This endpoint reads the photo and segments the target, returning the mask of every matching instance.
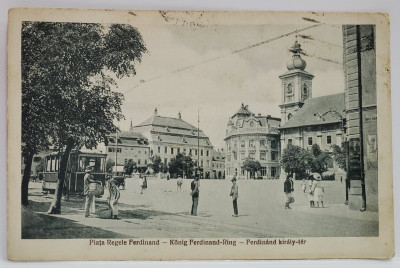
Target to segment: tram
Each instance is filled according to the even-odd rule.
[[[101,182],[102,187],[102,191],[100,195],[104,195],[104,189],[106,177],[106,154],[89,152],[74,151],[70,153],[67,166],[67,171],[64,184],[66,190],[70,193],[83,194],[84,190],[84,177],[86,168],[91,168],[92,172],[91,174],[95,180]],[[55,152],[45,156],[45,165],[43,174],[44,176],[42,187],[43,191],[46,192],[55,193],[57,183],[60,164],[60,153]]]

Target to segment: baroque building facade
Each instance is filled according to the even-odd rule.
[[[201,178],[211,178],[212,172],[213,147],[208,136],[201,130],[183,120],[179,112],[177,118],[160,116],[156,108],[153,115],[146,120],[132,128],[133,132],[141,133],[148,140],[150,148],[150,155],[156,155],[160,157],[164,164],[168,164],[178,153],[182,153],[191,156],[196,166],[199,166]],[[195,175],[193,174],[188,174],[188,177]]]
[[[243,179],[251,177],[257,174],[250,174],[242,168],[244,161],[248,158],[258,161],[261,165],[261,169],[257,175],[266,178],[279,178],[280,168],[279,162],[280,160],[279,142],[280,144],[278,129],[281,119],[269,116],[263,116],[260,114],[256,115],[249,110],[247,105],[242,104],[239,110],[228,120],[225,139],[226,147],[225,172],[228,177],[232,177],[236,175],[238,179]]]
[[[318,144],[323,151],[332,152],[333,150],[332,145],[337,145],[341,147],[344,140],[345,98],[344,93],[330,95],[314,98],[312,96],[313,90],[312,83],[313,75],[305,71],[306,63],[300,56],[302,50],[300,44],[296,41],[290,50],[293,54],[287,65],[288,71],[280,76],[282,84],[282,102],[280,106],[281,110],[280,143],[282,152],[289,145],[295,145],[305,149],[311,149],[313,144]],[[342,172],[337,166],[333,160],[328,163],[328,168],[333,171]]]

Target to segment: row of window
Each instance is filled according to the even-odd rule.
[[[248,157],[251,159],[256,160],[268,160],[267,157],[267,151],[262,151],[259,153],[259,157],[260,158],[256,159],[256,153],[254,152],[249,152],[247,156],[245,153],[241,153],[240,155],[240,159],[243,160]],[[229,154],[227,156],[227,162],[229,162],[232,160],[232,156],[233,156],[233,160],[236,161],[238,160],[238,154],[235,150],[232,154],[233,155]],[[277,161],[278,159],[278,152],[276,151],[271,151],[270,154],[270,160],[273,161]]]
[[[146,140],[142,140],[139,139],[135,141],[140,145],[142,144],[147,145],[148,143],[148,141]],[[113,138],[109,138],[109,142],[111,143],[115,143],[115,139]],[[123,143],[119,137],[118,140],[118,144],[123,144]]]
[[[270,143],[270,147],[273,149],[277,149],[278,147],[278,142],[275,140],[271,140]],[[256,148],[256,141],[254,140],[248,140],[248,147],[251,148]],[[264,140],[259,140],[259,143],[260,147],[267,147],[267,140],[262,139]],[[240,146],[241,148],[245,148],[246,146],[246,142],[247,141],[244,140],[240,141]],[[230,151],[232,147],[230,142],[228,142],[227,146],[228,151]],[[238,145],[237,141],[234,141],[233,144],[233,148],[237,148],[238,146]]]
[[[326,135],[326,143],[328,144],[332,144],[332,136],[328,135],[327,137]],[[308,145],[310,145],[310,146],[314,144],[313,137],[308,137]],[[293,145],[293,141],[292,139],[288,139],[288,145]]]
[[[141,163],[143,163],[141,159],[137,159],[137,165],[141,165]],[[129,160],[130,159],[126,159],[125,157],[124,164],[126,165]],[[147,163],[147,159],[144,159],[144,165],[147,165],[148,161]]]
[[[188,155],[196,155],[197,157],[198,151],[197,149],[184,148],[176,147],[169,147],[165,146],[163,152],[164,150],[164,154],[168,154],[168,150],[171,155],[172,155],[180,153],[188,153]],[[200,152],[200,156],[210,156],[210,151],[201,149]],[[162,148],[161,146],[158,146],[157,150],[159,155],[160,153],[161,155]]]
[[[287,85],[286,90],[285,98],[286,102],[288,102],[293,101],[294,93],[293,85],[291,83]],[[307,99],[309,95],[308,87],[307,84],[303,84],[303,87],[301,93],[301,100],[303,101]]]
[[[216,168],[223,168],[223,164],[216,163],[211,165],[213,166],[211,167]]]
[[[124,150],[124,152],[128,152],[133,153],[138,152],[136,153],[140,154],[142,153],[142,150],[140,149],[136,151],[135,148],[125,147]],[[108,147],[108,152],[111,153],[115,153],[117,150],[117,153],[121,153],[122,152],[122,148],[118,147],[119,148],[112,147]],[[147,154],[147,150],[143,150],[144,155],[145,154]]]

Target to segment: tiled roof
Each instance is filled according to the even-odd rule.
[[[159,141],[165,143],[177,144],[186,145],[190,145],[197,146],[198,142],[197,137],[190,137],[171,134],[157,133],[152,133],[151,136],[152,141],[157,142],[155,141]],[[199,141],[199,145],[202,146],[213,146],[208,138],[200,138]]]
[[[150,125],[157,126],[161,126],[175,128],[188,129],[193,130],[197,130],[197,128],[190,124],[178,118],[164,117],[156,115],[153,115],[153,116],[144,121],[133,128]]]
[[[340,118],[329,113],[323,116],[323,119],[315,114],[319,114],[321,115],[328,111],[332,108],[336,110],[342,117],[345,117],[345,111],[344,92],[339,94],[334,94],[315,98],[311,98],[304,101],[304,105],[293,115],[293,117],[282,126],[281,129],[291,128],[303,126],[317,125],[341,122]]]
[[[148,146],[148,139],[142,134],[137,132],[127,131],[121,131],[119,132],[118,133],[119,145],[132,146]],[[108,146],[114,146],[115,144],[115,140],[116,136],[115,135],[111,135],[108,137],[109,141]]]
[[[118,132],[118,137],[123,138],[140,139],[146,139],[142,134],[138,132],[128,131],[120,131],[122,132]]]
[[[257,116],[256,118],[259,120],[262,127],[266,127],[268,124],[271,127],[279,127],[280,125],[281,120],[282,119],[278,118],[263,116]]]

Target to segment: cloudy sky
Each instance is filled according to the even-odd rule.
[[[144,29],[138,28],[149,52],[144,55],[141,63],[137,65],[137,76],[120,80],[118,90],[126,95],[123,110],[126,120],[118,123],[122,129],[128,130],[131,118],[135,126],[151,116],[156,106],[160,116],[176,117],[179,111],[182,115],[182,119],[197,126],[197,110],[200,109],[200,127],[210,138],[213,145],[217,148],[224,147],[223,141],[228,117],[232,116],[242,103],[247,104],[253,113],[280,117],[280,110],[278,106],[281,102],[281,83],[278,76],[287,71],[286,64],[291,56],[289,49],[295,41],[295,36],[291,35],[238,53],[231,53],[236,50],[303,28],[309,25],[257,25],[188,27],[184,25],[160,25]],[[340,25],[321,25],[300,33],[298,40],[307,55],[302,57],[307,63],[306,70],[316,76],[313,81],[313,97],[344,92],[344,82],[342,60],[342,34]]]

